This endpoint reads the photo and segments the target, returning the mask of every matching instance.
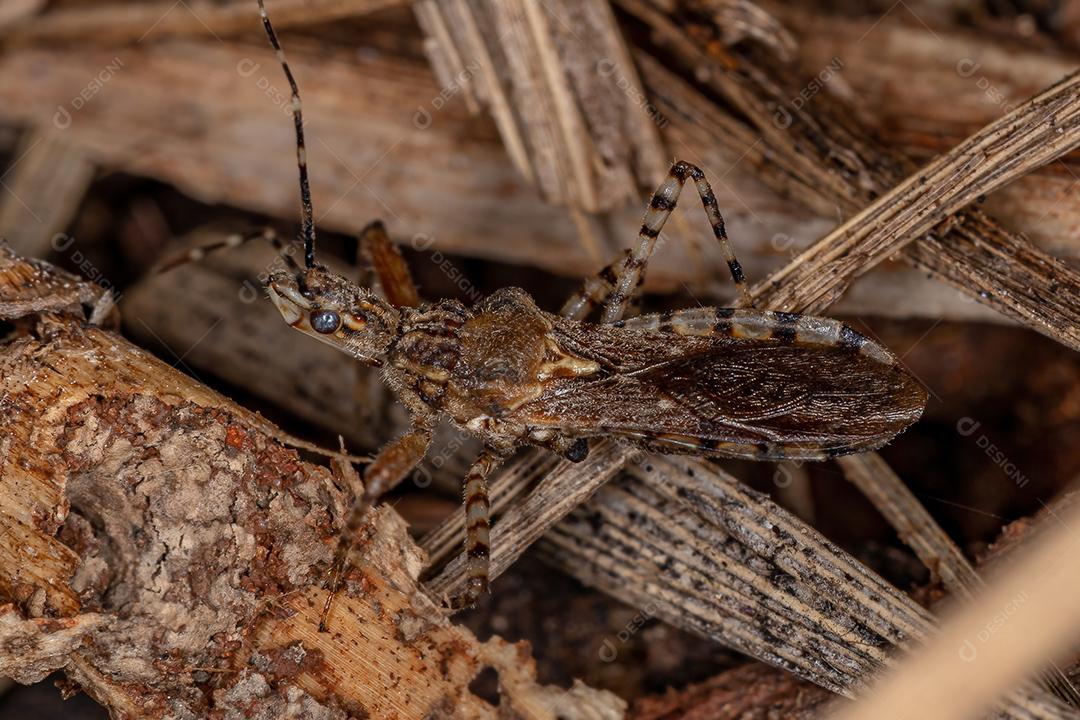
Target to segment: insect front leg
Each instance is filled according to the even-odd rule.
[[[432,441],[433,425],[424,418],[409,432],[386,445],[365,470],[363,495],[353,505],[343,531],[339,536],[332,564],[329,571],[329,590],[320,619],[320,631],[325,631],[328,616],[334,598],[340,589],[344,567],[355,545],[358,532],[368,512],[378,499],[398,485],[423,459]]]
[[[677,161],[670,170],[668,176],[653,195],[645,214],[638,238],[638,245],[627,256],[619,268],[617,279],[604,307],[602,322],[609,323],[621,318],[634,290],[640,282],[663,226],[676,206],[678,198],[688,178],[693,180],[704,207],[715,237],[723,252],[734,282],[745,304],[752,307],[744,273],[727,237],[724,221],[712,190],[701,169],[689,163]]]
[[[390,239],[382,222],[377,220],[371,223],[360,232],[359,242],[361,253],[374,272],[378,287],[388,302],[395,307],[416,307],[420,305],[420,297],[408,267],[398,248]]]
[[[490,541],[490,505],[488,493],[487,479],[504,459],[504,454],[490,448],[484,448],[466,475],[463,486],[463,493],[466,512],[466,524],[465,547],[467,560],[466,567],[467,578],[463,594],[449,603],[454,610],[473,606],[488,589],[489,583]]]

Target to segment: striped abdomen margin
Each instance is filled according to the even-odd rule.
[[[696,337],[726,337],[755,340],[770,340],[790,344],[806,346],[847,348],[886,365],[896,365],[897,359],[890,351],[839,321],[832,319],[791,313],[752,309],[708,308],[696,308],[667,313],[653,314],[614,323],[615,327]]]

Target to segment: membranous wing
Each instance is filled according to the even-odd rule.
[[[702,309],[661,316],[644,316],[615,327],[562,322],[552,336],[562,352],[596,362],[600,369],[588,376],[556,379],[542,396],[518,408],[512,417],[534,428],[551,428],[570,436],[616,435],[653,450],[760,459],[818,459],[880,447],[920,417],[927,398],[923,388],[889,352],[837,321],[764,311]]]

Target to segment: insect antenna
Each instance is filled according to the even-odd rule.
[[[222,240],[213,242],[193,248],[187,252],[162,264],[157,270],[157,274],[165,273],[175,268],[189,263],[202,261],[209,254],[228,248],[235,248],[257,239],[262,239],[270,243],[278,252],[280,257],[299,280],[305,274],[291,254],[291,248],[284,243],[274,230],[266,228],[258,231],[231,235]]]
[[[290,86],[291,92],[291,100],[296,136],[296,148],[302,211],[302,223],[301,236],[304,242],[304,260],[306,268],[311,269],[315,266],[314,249],[315,234],[312,201],[308,176],[301,104],[298,86],[290,67],[286,60],[284,51],[268,16],[263,0],[257,0],[264,29]]]

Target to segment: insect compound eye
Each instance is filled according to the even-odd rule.
[[[334,332],[340,327],[341,321],[339,316],[336,312],[328,310],[317,310],[310,313],[310,322],[312,329],[321,334],[329,334]]]

